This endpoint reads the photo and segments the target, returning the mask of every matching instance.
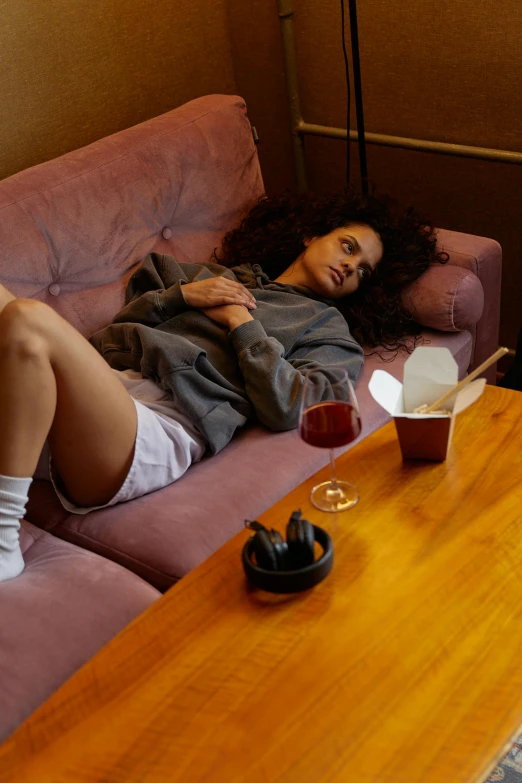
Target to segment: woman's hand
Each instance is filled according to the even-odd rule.
[[[246,322],[254,320],[246,307],[241,305],[224,305],[201,310],[202,312],[215,322],[226,327],[231,331]]]
[[[253,310],[257,306],[253,294],[241,284],[225,277],[214,277],[182,285],[181,291],[186,304],[197,309],[202,309],[216,307],[222,305],[240,305]]]

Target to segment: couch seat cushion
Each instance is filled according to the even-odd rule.
[[[156,589],[120,566],[89,551],[77,547],[24,522],[21,531],[21,544],[26,566],[20,577],[0,583],[1,624],[0,631],[0,743],[80,667],[113,637],[160,596]]]

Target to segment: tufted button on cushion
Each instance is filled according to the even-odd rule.
[[[167,240],[171,238],[172,236],[172,231],[170,227],[165,227],[164,229],[163,227],[162,234],[163,238]]]
[[[52,296],[56,296],[60,293],[61,289],[59,284],[55,283],[54,283],[49,286],[48,290],[49,292]]]

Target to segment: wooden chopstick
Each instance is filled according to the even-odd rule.
[[[509,352],[509,349],[505,347],[501,347],[470,374],[447,392],[432,404],[428,406],[426,410],[422,411],[423,415],[433,412],[437,409],[452,396],[477,377],[492,364],[504,355]]]

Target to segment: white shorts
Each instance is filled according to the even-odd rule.
[[[53,462],[48,442],[44,445],[37,468],[33,477],[51,481],[63,507],[71,513],[86,514],[91,511],[134,499],[167,486],[181,477],[192,463],[201,460],[205,450],[205,444],[192,429],[191,433],[178,421],[154,410],[131,396],[137,409],[137,427],[136,446],[133,461],[123,485],[115,496],[107,504],[91,507],[79,507],[66,497],[64,485]]]

